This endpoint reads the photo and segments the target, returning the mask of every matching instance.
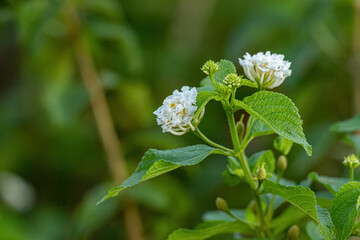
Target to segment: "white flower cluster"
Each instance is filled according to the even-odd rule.
[[[239,58],[239,63],[243,68],[246,76],[251,80],[258,83],[262,88],[268,88],[272,89],[280,85],[285,79],[287,77],[291,75],[291,69],[290,71],[291,62],[284,60],[284,55],[280,54],[271,54],[269,50],[266,53],[260,52],[252,56],[248,53],[244,54],[244,59]]]
[[[168,96],[163,102],[163,105],[158,108],[154,113],[157,117],[157,124],[162,126],[163,132],[169,132],[175,135],[181,135],[187,132],[190,128],[193,129],[193,125],[191,124],[191,120],[193,119],[197,109],[196,102],[197,92],[196,88],[190,88],[187,86],[181,87],[181,92],[175,90],[172,95]]]

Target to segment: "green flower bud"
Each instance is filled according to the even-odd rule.
[[[216,206],[218,209],[219,210],[225,212],[229,212],[229,209],[227,203],[223,198],[217,197],[216,202]]]
[[[240,77],[235,73],[231,73],[227,75],[223,81],[224,84],[231,88],[236,88],[240,87],[241,83],[241,77]]]
[[[352,169],[357,168],[360,164],[358,157],[353,154],[350,155],[344,158],[343,164],[347,167]]]
[[[252,200],[249,204],[249,206],[254,215],[257,215],[258,211],[257,205],[255,200]]]
[[[241,143],[241,140],[242,142],[245,127],[243,121],[242,123],[243,115],[240,120],[240,122],[239,120],[236,124],[236,126],[238,137]]]
[[[260,182],[264,181],[266,178],[266,169],[264,167],[265,163],[263,163],[261,169],[260,167],[257,171],[257,177]]]
[[[219,69],[219,65],[213,61],[212,60],[208,60],[202,67],[201,69],[204,73],[208,75],[215,74]]]
[[[277,159],[277,168],[282,172],[286,170],[288,162],[286,156],[282,155]]]
[[[298,238],[300,231],[299,227],[296,225],[294,225],[290,227],[287,233],[287,236],[289,240],[296,240]]]

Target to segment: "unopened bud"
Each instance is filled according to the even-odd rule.
[[[358,157],[353,154],[350,155],[344,158],[343,164],[347,167],[352,169],[357,168],[360,164]]]
[[[250,201],[249,206],[254,215],[257,215],[258,209],[257,210],[257,205],[255,200],[251,200],[253,201]]]
[[[212,60],[208,60],[202,67],[201,69],[204,73],[208,75],[215,74],[219,69],[219,65],[213,61]]]
[[[227,75],[223,81],[224,84],[231,88],[236,88],[240,87],[241,83],[241,77],[240,77],[235,73],[231,73]]]
[[[242,117],[241,120],[236,123],[237,132],[239,140],[242,141],[243,136],[245,127],[243,122],[242,121]]]
[[[257,171],[257,177],[260,182],[264,181],[266,178],[266,169],[264,167],[265,163],[263,163],[261,169],[260,167]]]
[[[227,203],[223,198],[217,197],[216,202],[216,206],[218,209],[219,210],[225,212],[229,212],[229,209]]]
[[[290,227],[287,233],[287,236],[289,240],[296,240],[298,238],[300,230],[298,226],[296,225],[294,225]]]
[[[286,156],[283,155],[279,156],[279,157],[277,161],[277,168],[282,172],[286,170],[288,162],[287,163],[287,159]]]

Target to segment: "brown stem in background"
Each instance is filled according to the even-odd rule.
[[[91,105],[102,142],[106,153],[108,166],[115,183],[119,185],[127,176],[127,171],[126,164],[116,132],[104,91],[94,64],[90,51],[81,36],[81,22],[73,6],[68,6],[66,18],[71,36],[71,42],[79,69],[84,85],[89,92]],[[136,203],[128,199],[125,199],[124,204],[124,212],[125,222],[128,239],[133,240],[143,240],[143,231],[141,217]]]
[[[353,48],[353,78],[354,84],[353,88],[354,100],[354,109],[355,113],[359,113],[360,111],[360,0],[354,0],[354,17]]]

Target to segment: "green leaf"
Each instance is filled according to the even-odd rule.
[[[256,171],[261,167],[264,162],[265,164],[265,166],[264,166],[266,170],[269,175],[267,176],[269,176],[274,172],[276,163],[275,157],[272,151],[270,150],[265,150],[267,151],[262,151],[254,154],[248,159],[249,165],[250,168],[253,174],[256,174]]]
[[[330,208],[330,212],[333,223],[335,227],[335,234],[337,240],[344,240],[348,238],[351,234],[354,223],[358,213],[358,209],[360,204],[360,182],[351,181],[345,184],[337,191]]]
[[[254,118],[252,126],[250,130],[249,137],[250,135],[250,140],[257,137],[267,135],[273,134],[275,132],[271,129],[261,121],[257,118]],[[248,124],[250,124],[249,121]]]
[[[311,240],[322,240],[323,238],[319,231],[318,226],[315,222],[311,221],[306,224],[306,232],[308,236],[309,236]]]
[[[117,196],[120,191],[128,187],[131,187],[139,183],[144,181],[155,177],[180,167],[181,166],[188,166],[197,164],[204,160],[208,155],[216,153],[221,153],[222,151],[218,149],[213,148],[206,145],[198,144],[200,145],[189,146],[187,147],[169,150],[162,150],[150,149],[146,152],[141,161],[132,175],[123,182],[120,186],[112,188],[104,198],[98,202],[98,204],[102,202],[111,197]]]
[[[231,222],[221,221],[214,221],[210,222],[206,222],[199,225],[193,230],[185,229],[179,229],[175,231],[169,236],[167,240],[201,240],[206,239],[218,234],[230,233],[237,232],[245,234],[252,234],[253,230],[244,224],[240,222],[236,221]]]
[[[282,185],[268,180],[264,180],[262,184],[264,190],[263,193],[272,193],[281,197],[287,201],[307,214],[317,222],[318,222],[318,219],[316,205],[316,200],[314,192],[310,188],[306,187],[298,186],[295,187]]]
[[[326,240],[330,240],[333,238],[334,232],[334,227],[330,214],[328,210],[319,206],[317,206],[317,210],[319,221],[318,227],[321,234],[324,238]]]
[[[313,172],[308,175],[308,178],[321,184],[332,194],[335,195],[335,193],[339,190],[341,186],[349,181],[349,179],[332,177],[320,176],[315,172]]]
[[[360,136],[353,134],[347,134],[344,139],[344,142],[354,147],[358,155],[360,155]]]
[[[197,94],[196,103],[198,107],[198,109],[194,117],[194,119],[198,119],[197,118],[201,113],[202,110],[206,105],[209,101],[214,99],[219,101],[220,99],[221,101],[221,95],[220,95],[216,92],[206,91],[202,91]],[[207,88],[206,86],[205,88]],[[209,88],[208,90],[210,90]]]
[[[285,210],[276,218],[272,220],[270,226],[273,230],[274,234],[275,235],[279,234],[285,231],[288,227],[297,223],[303,218],[307,215],[304,212],[298,208],[293,206],[290,206]]]
[[[292,141],[280,136],[278,136],[274,141],[274,148],[281,152],[282,154],[286,155],[290,152],[293,145],[293,141]]]
[[[230,222],[234,221],[234,218],[231,217],[227,214],[221,211],[217,210],[213,211],[209,211],[205,213],[204,213],[202,217],[203,221],[226,221]],[[232,214],[240,219],[243,219],[245,222],[245,211],[241,209],[229,209],[229,210]]]
[[[360,113],[358,113],[358,114],[351,118],[334,124],[334,125],[331,126],[331,130],[333,131],[340,132],[352,132],[358,130],[360,130]]]
[[[236,110],[243,108],[250,114],[258,118],[270,128],[274,130],[279,135],[303,146],[309,156],[312,152],[312,148],[307,141],[303,132],[302,123],[298,110],[292,101],[284,95],[279,93],[266,91],[261,91],[255,93],[252,95],[243,99],[243,101],[235,100]]]
[[[257,83],[247,79],[242,79],[241,82],[241,86],[246,86],[254,88],[258,88],[258,87]]]
[[[226,168],[222,175],[224,182],[231,187],[233,187],[240,183],[242,181],[242,177],[240,176],[244,176],[244,174],[239,162],[238,161],[236,158],[232,157],[228,157],[228,161],[229,163]]]

